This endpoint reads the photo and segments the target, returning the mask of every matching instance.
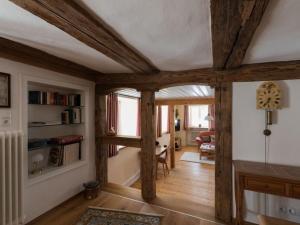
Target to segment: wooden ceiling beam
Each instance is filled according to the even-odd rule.
[[[164,71],[157,74],[152,74],[152,76],[141,74],[106,74],[97,77],[97,89],[99,93],[122,88],[133,88],[139,90],[148,90],[146,89],[158,90],[166,87],[198,83],[201,84],[214,86],[217,82],[245,82],[254,81],[277,80],[285,80],[300,79],[300,60],[296,60],[292,61],[270,62],[265,63],[247,64],[240,66],[239,68],[227,70],[215,70],[211,68],[206,68],[194,70],[170,72]]]
[[[96,77],[104,74],[73,62],[52,55],[48,53],[32,47],[7,39],[0,37],[0,57],[26,64],[57,72],[74,76],[80,78],[95,81]]]
[[[101,19],[94,16],[87,10],[74,1],[48,0],[9,0],[17,5],[39,17],[69,34],[70,35],[103,54],[130,69],[135,72],[152,73],[159,71],[152,63],[131,46],[118,34],[108,25]]]
[[[96,82],[97,83],[104,88],[108,89],[123,88],[121,87],[133,88],[139,90],[158,90],[170,86],[175,86],[179,84],[193,84],[197,83],[202,84],[212,84],[216,82],[216,72],[214,72],[212,68],[201,69],[184,71],[162,71],[158,73],[152,74],[144,74],[138,73],[126,74],[106,74],[98,78]]]
[[[211,0],[212,37],[214,68],[221,69],[237,68],[241,65],[252,38],[260,22],[270,0],[236,0],[232,1],[226,0]]]
[[[196,98],[194,97],[192,98],[185,98],[167,99],[156,99],[155,102],[156,105],[200,105],[204,104],[205,105],[214,104],[215,100],[214,98],[210,97],[200,97]]]

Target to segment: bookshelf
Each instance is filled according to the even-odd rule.
[[[28,181],[40,180],[59,173],[77,168],[85,162],[86,158],[86,146],[84,138],[86,137],[85,115],[86,105],[85,107],[86,92],[82,89],[60,85],[51,84],[40,82],[27,81],[27,128],[28,132],[27,149],[27,161]]]

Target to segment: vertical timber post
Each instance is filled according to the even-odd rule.
[[[174,105],[169,105],[170,115],[169,113],[170,119],[170,150],[170,162],[171,168],[175,168],[175,132],[174,115]]]
[[[96,142],[95,157],[96,179],[100,182],[100,186],[101,188],[105,186],[107,184],[108,180],[108,158],[107,149],[108,145],[101,142],[101,138],[100,137],[105,135],[106,127],[106,96],[104,95],[100,95],[96,94],[95,97],[95,134]]]
[[[141,178],[142,192],[142,196],[144,200],[149,201],[153,200],[156,196],[156,170],[155,145],[156,137],[155,114],[155,91],[142,91],[141,94],[141,140],[142,138],[141,145]]]
[[[225,83],[217,83],[215,90],[216,112],[215,118],[216,122],[216,155],[215,178],[215,184],[216,188],[215,193],[215,214],[217,218],[228,224],[232,223],[232,203],[233,199],[232,190],[233,186],[232,181],[232,82],[227,82]]]

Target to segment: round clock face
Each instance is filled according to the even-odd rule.
[[[257,108],[260,109],[268,109],[272,110],[275,109],[279,109],[281,104],[281,91],[278,85],[274,82],[264,82],[257,90]]]

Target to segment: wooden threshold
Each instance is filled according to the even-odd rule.
[[[222,223],[215,218],[215,212],[213,207],[205,206],[207,205],[202,205],[192,200],[192,196],[190,200],[185,199],[172,195],[157,193],[157,197],[153,200],[147,203],[168,209],[183,213],[192,216],[206,220],[212,221],[218,223]],[[124,186],[117,184],[112,183],[108,183],[103,189],[103,191],[118,195],[139,201],[145,202],[141,196],[141,190],[133,188]]]
[[[139,137],[121,136],[119,135],[117,136],[103,136],[99,137],[101,140],[103,145],[104,144],[109,144],[120,145],[128,147],[133,147],[140,148],[141,146],[141,138]]]

